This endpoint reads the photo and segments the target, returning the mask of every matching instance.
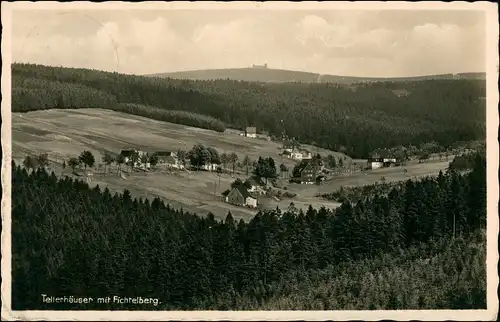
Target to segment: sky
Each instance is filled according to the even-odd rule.
[[[240,68],[267,63],[269,68],[293,70],[347,76],[393,77],[465,72],[482,72],[486,70],[485,41],[485,11],[459,10],[387,10],[383,11],[365,10],[358,11],[348,10],[184,10],[17,10],[12,13],[12,61],[26,62],[57,66],[88,68],[131,74],[146,74],[203,69]]]

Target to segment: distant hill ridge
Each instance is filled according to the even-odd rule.
[[[403,77],[365,77],[345,76],[321,74],[308,72],[266,68],[258,67],[250,67],[246,68],[222,69],[195,70],[166,73],[160,73],[145,75],[143,76],[179,79],[198,80],[207,80],[226,79],[243,81],[276,83],[295,82],[318,83],[347,83],[370,82],[391,81],[395,82],[404,81],[451,79],[486,79],[486,73],[482,72],[461,73]]]

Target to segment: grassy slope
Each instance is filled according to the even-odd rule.
[[[102,109],[80,109],[76,110],[47,110],[12,114],[13,133],[13,158],[19,162],[28,154],[48,153],[50,159],[60,163],[53,165],[60,174],[62,161],[77,156],[84,150],[91,150],[99,163],[105,151],[110,151],[116,153],[125,148],[134,147],[147,151],[189,149],[197,142],[214,147],[221,153],[236,152],[241,160],[247,155],[253,160],[261,156],[271,156],[281,163],[279,144],[270,141],[243,137],[232,131],[221,133],[169,123]],[[200,213],[211,211],[220,216],[224,216],[230,209],[236,217],[247,217],[256,211],[230,206],[215,199],[214,192],[218,195],[229,187],[230,182],[234,180],[230,175],[222,175],[220,182],[214,173],[179,173],[175,175],[157,175],[132,172],[126,181],[115,175],[100,176],[96,173],[91,183],[106,186],[115,191],[122,191],[126,188],[138,196],[151,197],[160,196],[186,209]],[[292,160],[284,159],[285,164],[290,168],[296,163]],[[340,153],[329,151],[330,154],[344,157]],[[67,168],[65,174],[71,174]],[[214,182],[218,182],[215,189]]]
[[[270,82],[274,83],[291,82],[306,82],[310,83],[323,82],[348,83],[371,81],[408,81],[438,79],[451,79],[455,78],[466,79],[485,79],[485,73],[461,73],[454,76],[452,74],[432,75],[409,77],[391,77],[387,78],[375,77],[359,77],[332,75],[321,75],[317,73],[276,69],[242,68],[224,69],[200,70],[184,71],[168,73],[158,73],[144,76],[197,80],[226,79],[245,81]]]
[[[224,133],[188,127],[102,109],[80,109],[76,110],[49,110],[24,113],[12,113],[13,136],[13,158],[19,163],[28,154],[48,153],[51,160],[58,161],[52,166],[58,174],[62,172],[62,161],[77,156],[85,149],[92,151],[99,163],[105,151],[117,152],[123,148],[134,147],[145,150],[166,150],[189,149],[197,142],[214,147],[221,152],[236,152],[241,160],[246,154],[253,160],[261,156],[270,156],[280,161],[278,143],[243,137],[232,131]],[[234,179],[229,175],[223,175],[220,179],[214,174],[205,172],[199,173],[156,174],[131,172],[125,180],[114,174],[100,175],[96,172],[91,183],[109,187],[113,191],[121,191],[128,188],[135,196],[150,197],[160,196],[178,207],[201,214],[210,211],[223,218],[229,209],[236,218],[250,218],[255,211],[222,203],[214,197],[214,189],[217,196],[226,189]],[[329,202],[316,197],[317,193],[331,192],[342,186],[370,184],[385,176],[387,181],[399,180],[413,176],[435,174],[441,169],[447,168],[447,162],[407,165],[408,174],[404,174],[401,168],[384,169],[337,178],[320,186],[312,185],[289,185],[287,189],[299,195],[293,200],[298,208],[307,208],[310,203],[314,206],[336,207],[337,203]],[[278,202],[274,200],[266,200],[262,203],[271,208],[286,208],[292,199],[284,199]],[[283,159],[287,166],[291,167],[296,163],[288,159]],[[338,157],[342,154],[325,150],[319,152],[331,153]],[[70,175],[71,170],[67,169],[63,173]],[[116,168],[112,166],[112,171],[116,173]]]

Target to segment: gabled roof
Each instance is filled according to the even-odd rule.
[[[304,169],[309,165],[314,166],[319,166],[321,165],[321,161],[320,160],[320,164],[315,164],[313,161],[313,159],[303,159],[298,165],[295,169],[296,172],[293,173],[296,173],[301,174]]]
[[[256,197],[248,191],[248,189],[243,185],[239,185],[235,187],[232,189],[237,189],[244,198],[250,197],[254,199],[256,199]]]
[[[168,151],[157,151],[156,154],[158,156],[174,156],[175,154],[174,152]]]
[[[132,149],[128,150],[121,150],[120,155],[124,156],[125,157],[131,156],[132,154],[136,152],[136,150]]]

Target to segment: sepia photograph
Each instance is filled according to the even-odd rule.
[[[381,320],[497,320],[498,308],[498,86],[498,4],[485,2],[165,2],[14,2],[2,4],[2,320]]]

